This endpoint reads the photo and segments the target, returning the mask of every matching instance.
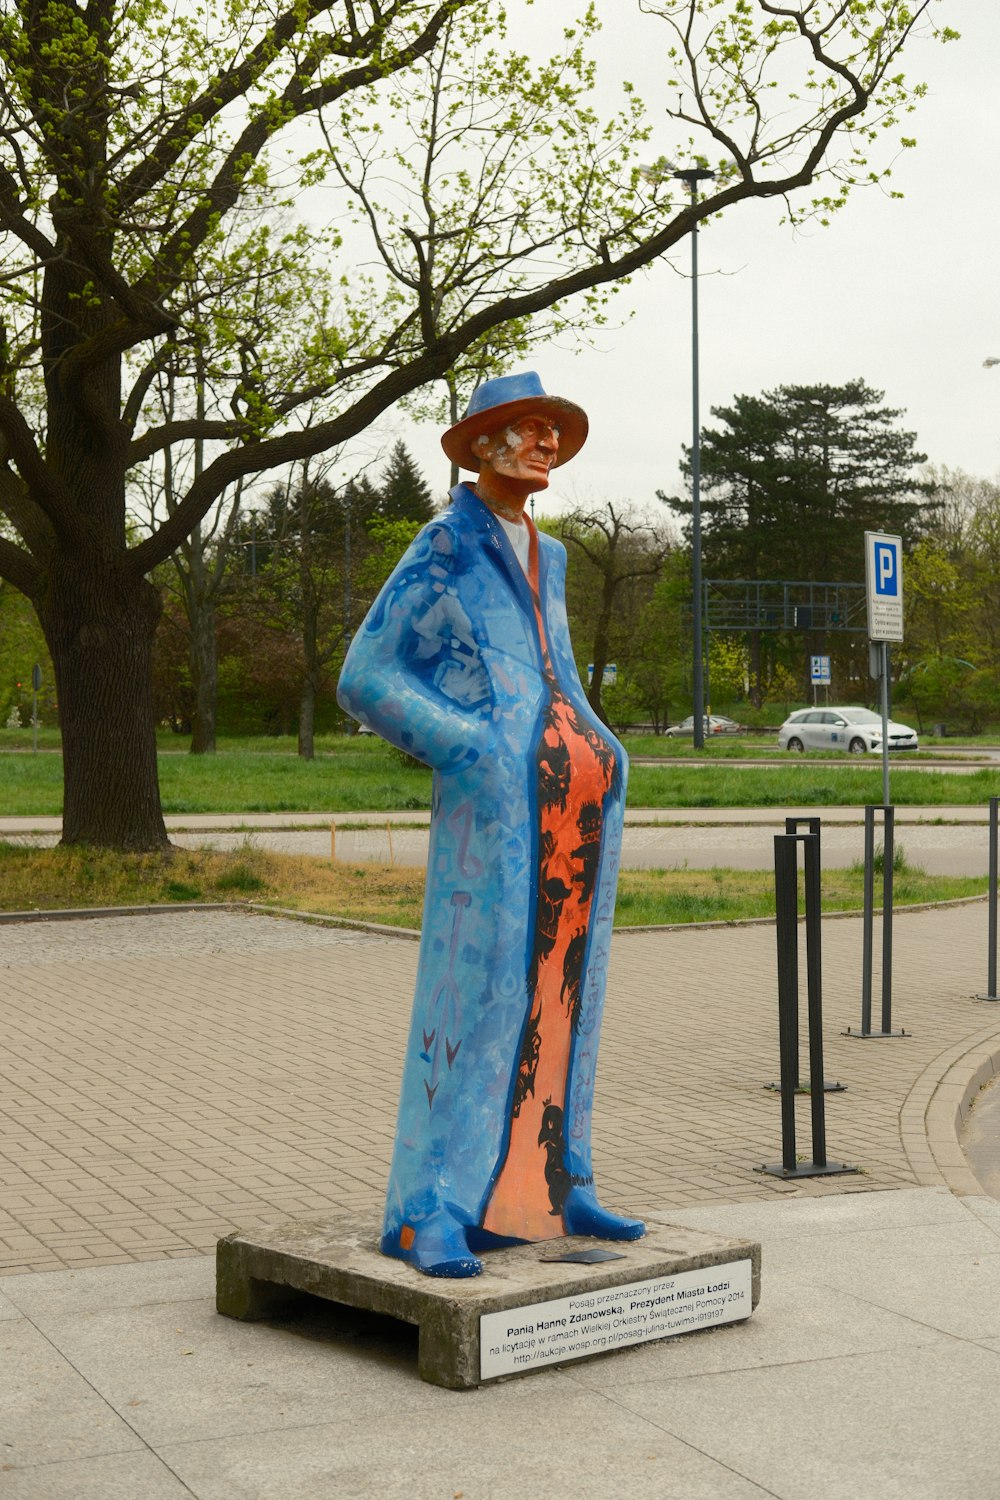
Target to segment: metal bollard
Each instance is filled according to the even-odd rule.
[[[988,900],[988,979],[987,992],[976,996],[977,1000],[996,1001],[1000,998],[997,994],[998,884],[998,809],[1000,805],[1000,797],[992,796],[989,802],[989,877]]]
[[[800,827],[806,827],[810,835],[815,835],[815,861],[810,856],[810,846],[806,846],[805,859],[805,879],[808,884],[812,878],[815,887],[811,897],[808,889],[806,895],[806,931],[807,981],[810,992],[822,993],[821,964],[821,933],[820,926],[821,904],[820,880],[821,876],[821,819],[817,816],[796,817],[788,815],[785,820],[785,833],[794,836]],[[797,1023],[792,1038],[794,1048],[794,1063],[791,1070],[797,1092],[811,1091],[811,1084],[804,1088],[800,1081],[798,1027]],[[823,1092],[845,1092],[847,1087],[838,1081],[823,1079]],[[770,1091],[781,1092],[781,1082],[764,1086]],[[808,914],[811,908],[815,910],[817,920],[810,925]]]
[[[904,1029],[893,1030],[891,1022],[892,998],[892,959],[894,832],[894,807],[890,805],[866,805],[865,811],[864,898],[862,972],[862,1013],[860,1031],[849,1027],[843,1034],[856,1039],[871,1039],[908,1036]],[[881,1031],[874,1032],[871,1028],[874,909],[874,844],[875,814],[879,810],[883,816],[882,985]]]
[[[782,1178],[853,1173],[860,1169],[843,1164],[828,1163],[826,1151],[824,1075],[822,1045],[821,930],[819,830],[808,834],[788,833],[774,836],[777,958],[782,1137],[782,1162],[756,1169]],[[798,1076],[798,934],[797,847],[801,843],[804,849],[806,910],[808,1021],[812,1140],[812,1160],[797,1162],[796,1144],[795,1095]]]

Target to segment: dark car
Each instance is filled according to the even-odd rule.
[[[706,737],[710,735],[737,734],[741,732],[741,727],[737,722],[723,716],[709,715],[704,717],[704,733]],[[690,715],[679,723],[668,728],[665,732],[667,737],[693,737],[695,720],[694,716]]]

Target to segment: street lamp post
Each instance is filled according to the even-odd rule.
[[[691,233],[692,263],[692,384],[693,430],[691,457],[692,491],[693,675],[693,743],[695,748],[704,748],[704,695],[702,621],[702,568],[701,545],[699,372],[698,275],[698,221],[694,216]],[[696,206],[699,181],[714,179],[715,173],[707,169],[687,168],[672,171],[673,178],[683,180],[690,190],[692,211]]]

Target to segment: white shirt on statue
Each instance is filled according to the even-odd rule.
[[[530,531],[524,520],[513,524],[494,512],[495,518],[503,528],[509,540],[526,576],[529,568],[530,542]]]

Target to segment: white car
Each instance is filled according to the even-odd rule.
[[[842,750],[852,754],[882,753],[882,721],[880,715],[868,709],[856,707],[836,707],[832,708],[801,710],[791,715],[781,726],[778,733],[778,748],[800,753],[806,750]],[[889,719],[888,726],[889,751],[918,749],[918,737],[914,729]]]

